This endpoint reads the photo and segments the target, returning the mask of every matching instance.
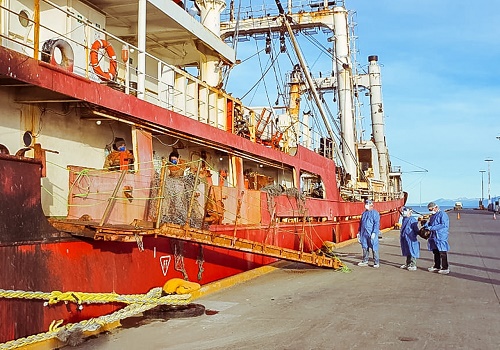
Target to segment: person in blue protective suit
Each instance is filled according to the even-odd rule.
[[[374,208],[373,202],[370,200],[365,200],[365,210],[361,216],[359,228],[357,236],[362,248],[362,252],[363,256],[362,261],[358,263],[358,266],[368,266],[369,254],[370,248],[372,251],[374,262],[373,268],[379,268],[379,239],[380,219],[380,215]]]
[[[428,208],[432,214],[428,222],[423,225],[424,228],[428,229],[431,233],[428,240],[428,249],[432,251],[434,256],[434,265],[427,270],[431,272],[437,272],[441,274],[448,274],[450,273],[447,256],[447,251],[449,251],[448,237],[449,231],[449,218],[447,214],[439,209],[438,205],[433,202],[428,203]]]
[[[419,230],[418,223],[416,218],[412,216],[412,209],[407,207],[403,207],[402,212],[403,217],[400,232],[400,241],[402,256],[406,256],[406,262],[400,267],[403,269],[408,269],[409,271],[413,271],[417,270],[417,258],[419,258],[420,244],[417,238]]]

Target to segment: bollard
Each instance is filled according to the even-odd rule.
[[[460,220],[460,214],[458,211],[457,216],[457,220]]]

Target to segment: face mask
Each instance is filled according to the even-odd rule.
[[[174,160],[171,160],[171,163],[175,165],[177,164],[177,160],[176,159],[172,159]]]
[[[432,214],[436,214],[437,212],[436,208],[435,210],[434,208],[431,212]]]
[[[370,205],[365,205],[365,209],[368,210],[370,210]]]
[[[117,149],[120,151],[125,151],[126,150],[126,146],[121,146]]]

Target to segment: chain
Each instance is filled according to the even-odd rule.
[[[184,242],[177,242],[173,239],[172,242],[174,253],[174,270],[181,272],[183,275],[184,280],[189,280],[187,272],[185,268],[184,262],[183,251]]]
[[[197,258],[197,263],[199,271],[198,272],[198,276],[197,274],[198,281],[201,281],[203,272],[204,272],[203,263],[204,265],[204,258],[203,247],[200,243],[199,248],[199,254]]]
[[[144,251],[144,246],[142,237],[137,234],[134,234],[135,238],[138,248],[139,251],[142,252]]]

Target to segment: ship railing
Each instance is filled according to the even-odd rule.
[[[169,165],[163,160],[161,171],[155,175],[148,190],[150,198],[135,198],[135,189],[131,190],[131,179],[126,170],[113,172],[105,172],[101,169],[86,169],[84,177],[73,177],[70,213],[66,220],[52,220],[52,224],[60,230],[79,236],[99,240],[136,243],[140,251],[144,250],[143,237],[168,237],[221,247],[242,250],[275,257],[307,262],[308,256],[314,256],[323,246],[326,234],[319,234],[316,229],[317,223],[326,221],[331,214],[329,207],[309,209],[304,206],[304,199],[295,188],[274,191],[270,188],[259,190],[246,189],[243,194],[239,188],[212,185],[201,177],[202,169],[208,170],[208,164],[200,160],[189,165],[197,170],[179,177],[166,176]],[[177,240],[173,240],[172,247],[175,251],[182,250],[182,244]],[[146,199],[149,203],[142,211],[135,208],[139,206],[137,199],[141,204]],[[115,181],[98,181],[103,175]],[[122,194],[124,185],[129,189],[128,196]],[[96,215],[87,214],[93,209]]]
[[[50,67],[53,57],[59,67],[67,70],[72,73],[121,91],[167,109],[223,130],[238,133],[235,124],[239,121],[235,108],[240,108],[246,118],[253,113],[258,117],[244,121],[251,130],[260,122],[257,113],[246,107],[237,99],[216,88],[210,86],[188,72],[170,64],[144,51],[146,63],[145,72],[139,72],[134,65],[140,52],[138,47],[130,44],[105,30],[105,18],[89,20],[72,8],[63,8],[49,0],[41,0],[39,20],[32,15],[33,9],[16,10],[0,5],[11,25],[6,33],[0,32],[2,45],[38,60],[48,62]],[[249,135],[241,135],[256,142],[271,143],[275,147],[283,147],[284,132],[294,132],[296,140],[294,147],[298,144],[311,149],[319,149],[320,134],[307,125],[297,125],[290,130],[273,126],[261,134],[269,140],[261,140],[257,137]],[[90,60],[91,46],[98,39],[104,39],[111,43],[116,55],[117,73],[116,80],[104,81],[93,71]],[[72,54],[51,48],[49,44],[59,40],[70,45]],[[99,58],[99,65],[104,72],[109,69],[109,58],[102,54]],[[65,66],[62,57],[63,53],[67,57],[73,56],[71,65]],[[62,30],[55,27],[56,23],[66,23],[67,30]],[[233,115],[232,125],[230,119],[227,115]]]
[[[277,16],[279,15],[279,11],[274,1],[268,3],[264,3],[259,6],[255,5],[228,7],[221,13],[221,22],[235,21],[238,15],[240,19],[247,19],[267,17]],[[316,10],[334,6],[344,6],[344,1],[342,0],[281,0],[282,7],[287,14],[305,12],[310,12]]]
[[[150,176],[136,177],[128,170],[116,171],[69,166],[69,183],[68,220],[92,221],[99,226],[118,225],[124,227],[128,225],[158,227],[165,223],[204,229],[212,225],[224,225],[266,227],[276,221],[303,222],[305,216],[309,216],[308,222],[318,221],[322,218],[328,216],[329,210],[326,206],[309,209],[305,208],[303,198],[295,188],[283,189],[282,186],[268,185],[264,187],[246,188],[243,192],[237,187],[225,186],[223,182],[213,183],[207,173],[215,171],[209,164],[201,160],[185,163],[186,168],[184,176],[174,177],[168,176],[169,165],[164,160],[160,166],[149,162],[150,171],[154,169]],[[287,228],[292,238],[298,230]],[[231,226],[222,230],[232,231]],[[146,168],[149,163],[144,163],[141,167]]]
[[[58,66],[72,73],[111,87],[152,103],[224,130],[232,130],[227,124],[227,110],[228,100],[233,100],[233,105],[242,103],[221,90],[212,87],[187,72],[168,63],[130,44],[105,30],[105,18],[97,19],[92,22],[74,9],[63,8],[48,0],[41,0],[40,20],[36,22],[36,17],[30,14],[34,12],[31,7],[19,12],[7,7],[3,3],[0,7],[12,25],[6,32],[0,31],[1,45],[41,61],[50,62],[53,56]],[[92,69],[89,56],[92,44],[98,39],[104,39],[111,44],[117,57],[117,77],[110,81],[103,80]],[[65,52],[55,49],[51,54],[47,48],[50,39],[54,44],[58,39],[72,47]],[[146,67],[144,72],[138,71],[134,64],[141,52],[146,56]],[[108,71],[110,59],[99,53],[99,65],[104,72]],[[71,67],[65,65],[60,56],[72,57]],[[67,23],[69,30],[56,29],[56,23]],[[138,82],[142,79],[143,89]]]
[[[390,169],[390,173],[401,174],[401,166],[391,166]]]
[[[347,201],[362,201],[365,199],[371,199],[375,201],[379,201],[396,200],[400,199],[404,197],[404,192],[384,192],[369,190],[361,189],[357,189],[353,187],[341,186],[340,190],[341,198]]]

